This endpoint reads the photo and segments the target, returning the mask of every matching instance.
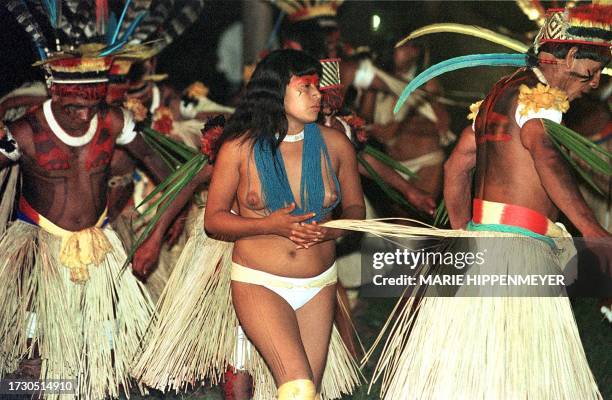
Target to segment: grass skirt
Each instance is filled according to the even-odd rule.
[[[16,370],[21,360],[34,356],[36,347],[42,360],[41,379],[75,379],[78,383],[78,397],[88,399],[117,398],[122,386],[127,392],[130,385],[130,369],[152,316],[153,306],[144,288],[128,270],[120,274],[126,254],[116,234],[108,228],[102,230],[114,248],[99,266],[89,266],[90,279],[81,285],[70,282],[70,271],[59,262],[60,239],[37,227],[17,220],[0,239],[0,281],[4,283],[0,288],[0,378]],[[62,394],[62,399],[70,397]]]
[[[232,303],[230,291],[230,273],[233,244],[212,239],[206,236],[201,223],[197,223],[174,269],[160,300],[158,309],[159,319],[153,328],[147,345],[133,373],[145,384],[159,390],[182,390],[203,380],[207,380],[214,384],[219,383],[224,372],[231,365],[243,364],[245,370],[253,377],[255,391],[254,400],[268,400],[276,397],[276,387],[272,376],[264,361],[255,348],[247,341],[238,341],[238,322]],[[356,365],[341,339],[335,327],[332,333],[327,363],[322,382],[322,399],[336,399],[347,393],[351,393],[360,382],[360,374]],[[246,359],[236,360],[237,352],[245,355]]]
[[[516,292],[506,292],[504,297],[486,297],[490,288],[478,293],[472,289],[456,291],[457,297],[445,297],[427,296],[398,303],[394,320],[389,336],[377,365],[374,380],[382,378],[382,399],[528,399],[532,400],[557,399],[602,399],[587,362],[569,300],[558,293],[541,293],[539,297],[510,297],[525,296],[525,287],[518,287]],[[493,271],[469,270],[466,274],[484,272],[518,274],[562,274],[562,259],[567,255],[551,249],[549,245],[539,240],[523,237],[497,239],[469,238],[469,249],[475,252],[487,249],[486,260],[494,260]],[[477,236],[483,234],[494,236],[491,232],[471,233]]]

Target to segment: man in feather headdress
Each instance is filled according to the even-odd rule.
[[[0,169],[16,163],[20,165],[23,178],[17,219],[0,239],[0,276],[6,284],[0,291],[0,302],[4,305],[0,311],[0,378],[12,372],[27,358],[40,357],[40,379],[75,379],[75,397],[97,399],[119,396],[121,390],[129,390],[130,368],[153,312],[153,304],[141,283],[131,274],[121,269],[127,257],[116,234],[107,225],[106,188],[111,158],[118,145],[145,164],[158,181],[164,179],[171,171],[138,134],[130,112],[106,105],[105,100],[108,93],[108,74],[112,61],[111,49],[121,47],[113,43],[57,45],[56,51],[50,52],[38,26],[25,3],[11,0],[7,6],[20,22],[24,21],[42,60],[38,63],[45,69],[51,98],[0,130]],[[50,12],[52,28],[64,23],[60,10],[52,8]]]
[[[461,271],[462,276],[476,278],[489,274],[504,276],[535,274],[571,277],[567,262],[575,253],[571,239],[562,225],[553,222],[562,211],[585,237],[609,239],[610,234],[601,227],[582,197],[562,153],[554,132],[564,128],[558,125],[570,102],[598,86],[602,70],[610,60],[612,6],[588,5],[566,10],[550,10],[528,57],[518,54],[495,54],[459,57],[459,65],[466,66],[465,57],[471,57],[470,66],[478,59],[483,61],[479,65],[521,65],[525,66],[497,83],[483,101],[472,107],[473,129],[465,131],[445,167],[445,198],[452,227],[470,231],[467,246],[470,253],[484,253],[484,263]],[[392,332],[380,365],[392,371],[383,382],[384,399],[491,398],[509,399],[516,398],[541,399],[549,398],[602,399],[587,361],[569,302],[562,285],[521,286],[460,286],[453,297],[428,296],[420,301],[416,318]],[[472,207],[472,169],[475,183]],[[433,273],[444,271],[438,266]]]

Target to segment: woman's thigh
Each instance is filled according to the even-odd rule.
[[[247,336],[265,360],[274,377],[277,387],[286,382],[298,379],[313,379],[308,357],[305,352],[295,311],[284,299],[274,292],[260,285],[232,281],[232,300],[240,323]]]
[[[326,363],[334,317],[336,301],[336,285],[329,285],[320,290],[316,296],[303,306],[296,311],[297,319],[302,341],[316,386],[319,392],[322,378]]]

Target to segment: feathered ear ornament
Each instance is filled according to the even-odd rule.
[[[442,74],[460,69],[483,66],[505,66],[524,67],[528,65],[526,54],[515,54],[495,53],[493,54],[481,54],[462,56],[443,61],[430,67],[415,77],[403,90],[394,108],[394,113],[398,113],[403,104],[414,91],[428,81]]]

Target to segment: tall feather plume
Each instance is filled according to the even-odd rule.
[[[182,7],[177,7],[178,9],[172,18],[164,23],[163,38],[165,46],[169,45],[197,20],[204,6],[204,0],[186,0]]]
[[[79,5],[80,1],[81,0],[64,0],[64,10],[68,10],[73,13],[76,13],[78,5]]]
[[[70,39],[72,44],[77,45],[87,42],[96,35],[96,31],[95,20],[92,15],[93,3],[89,0],[71,0],[64,9],[64,17],[60,26],[60,28],[66,35]]]
[[[108,0],[96,0],[96,31],[98,35],[104,35],[106,32],[106,28],[108,24],[109,13],[108,4]]]
[[[47,42],[39,25],[33,17],[24,0],[11,0],[6,3],[7,8],[30,37],[37,52],[40,59],[43,60],[47,58],[45,50],[47,47]]]
[[[397,43],[395,47],[400,47],[409,41],[425,35],[436,33],[458,33],[475,37],[495,43],[519,52],[525,52],[528,50],[528,46],[517,40],[482,27],[471,25],[467,25],[452,23],[439,23],[422,27],[414,31]]]
[[[122,24],[121,29],[124,32],[141,13],[143,11],[147,11],[151,6],[151,0],[132,0],[131,8],[130,6],[127,10],[127,12]]]
[[[162,25],[169,17],[175,5],[176,0],[154,0],[151,4],[151,9],[140,25],[138,32],[134,33],[133,40],[138,43],[144,43],[151,37],[155,36]]]
[[[408,98],[415,90],[428,81],[442,74],[460,69],[483,66],[509,66],[522,67],[527,66],[527,56],[524,54],[515,54],[495,53],[493,54],[479,54],[456,57],[436,64],[430,67],[418,75],[405,87],[398,100],[394,108],[394,113],[397,113]]]
[[[109,44],[112,45],[117,41],[119,33],[121,29],[122,24],[126,17],[128,9],[130,8],[131,0],[127,0],[124,6],[121,14],[118,21],[116,21],[116,23],[112,32],[112,35],[110,39]]]
[[[62,6],[60,0],[42,0],[42,4],[51,25],[53,29],[57,29],[61,18],[61,10]]]

